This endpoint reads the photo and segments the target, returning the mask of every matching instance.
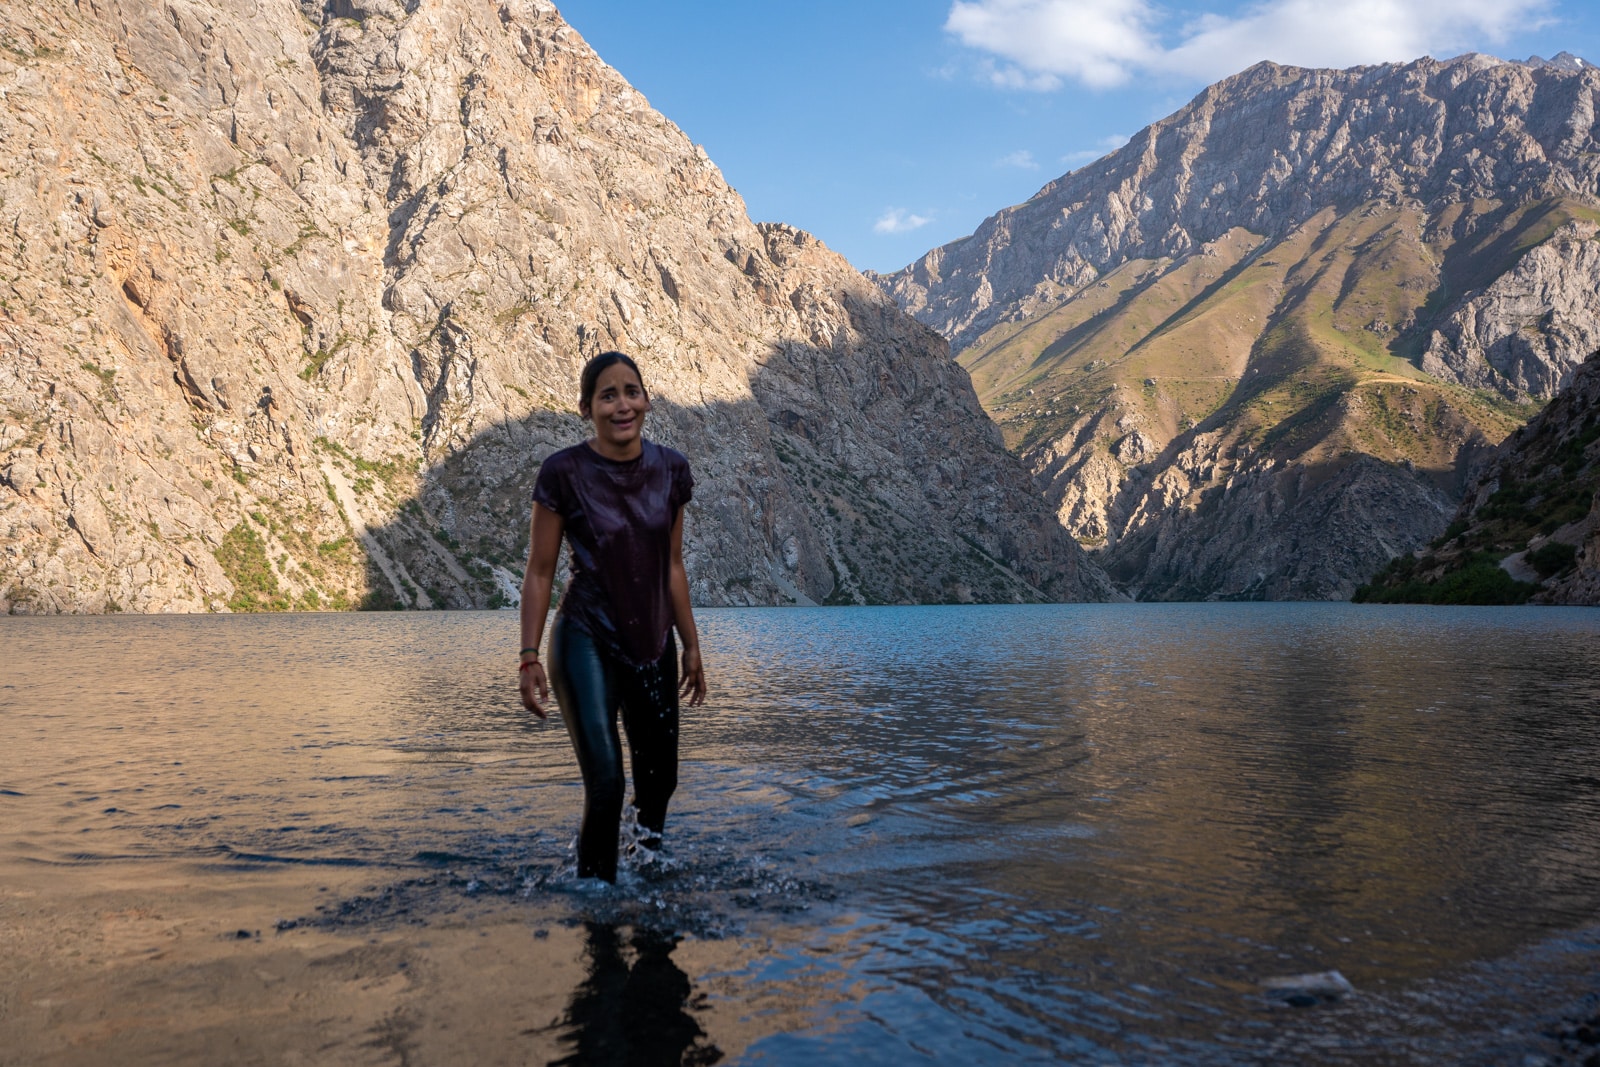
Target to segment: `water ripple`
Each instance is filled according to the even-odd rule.
[[[1181,605],[1108,607],[711,611],[702,620],[713,702],[684,716],[684,762],[665,855],[626,869],[620,886],[603,889],[574,878],[570,846],[582,800],[564,730],[521,712],[513,688],[515,617],[493,613],[295,618],[12,620],[0,633],[0,746],[14,757],[0,782],[0,877],[10,864],[62,866],[81,878],[139,863],[242,877],[280,867],[351,868],[372,885],[285,922],[338,928],[432,922],[474,899],[561,902],[577,921],[749,944],[742,963],[693,980],[772,1026],[744,1049],[747,1060],[924,1058],[963,1062],[1372,1062],[1488,1062],[1550,1052],[1535,1019],[1541,1007],[1592,992],[1600,886],[1600,616],[1582,611],[1367,609],[1344,605]],[[1263,976],[1334,971],[1351,980],[1359,996],[1295,1015],[1261,991]]]

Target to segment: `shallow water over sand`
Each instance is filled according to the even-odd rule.
[[[1579,1062],[1589,1050],[1569,1034],[1600,992],[1600,613],[1578,610],[1365,608],[1346,605],[1133,606],[703,611],[712,704],[686,715],[683,776],[669,821],[667,858],[604,890],[573,880],[568,864],[582,794],[563,729],[533,722],[515,703],[515,618],[510,613],[0,620],[0,936],[16,966],[0,985],[0,1063],[210,1062],[225,1048],[233,1062],[901,1062]],[[1355,989],[1340,999],[1268,994],[1264,979],[1337,970]]]

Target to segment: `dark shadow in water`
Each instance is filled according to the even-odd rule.
[[[568,1052],[551,1065],[582,1067],[673,1065],[701,1067],[719,1062],[724,1057],[688,1010],[694,989],[688,977],[670,958],[680,938],[669,932],[586,921],[588,974],[576,989],[563,1019],[552,1027]]]

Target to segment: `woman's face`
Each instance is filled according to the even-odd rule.
[[[615,363],[603,370],[597,380],[588,415],[594,426],[597,439],[604,444],[619,448],[630,448],[640,437],[645,414],[650,410],[650,401],[637,374],[625,364]]]

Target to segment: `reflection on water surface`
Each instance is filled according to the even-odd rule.
[[[679,937],[648,926],[622,927],[590,921],[585,923],[587,972],[562,1019],[555,1026],[566,1054],[552,1063],[572,1067],[602,1063],[663,1063],[706,1066],[722,1059],[721,1050],[706,1042],[704,1031],[688,1010],[692,988],[689,978],[671,959]]]
[[[286,929],[440,924],[468,899],[551,905],[582,933],[584,971],[545,1032],[569,1062],[781,1062],[922,1055],[957,1062],[1274,1062],[1485,1062],[1562,1053],[1544,1020],[1596,990],[1590,929],[1600,911],[1600,721],[1600,615],[1571,610],[1362,608],[1341,604],[706,611],[703,626],[714,700],[686,718],[682,783],[669,821],[669,862],[601,892],[574,882],[566,865],[582,795],[563,732],[531,721],[515,703],[512,614],[7,620],[0,630],[0,745],[14,757],[0,776],[0,873],[48,866],[90,883],[129,863],[243,878],[289,865],[363,871],[373,889],[319,901],[287,901]],[[1264,994],[1265,977],[1334,970],[1354,983],[1356,995],[1296,1011]],[[646,1045],[618,1019],[649,1020]]]

